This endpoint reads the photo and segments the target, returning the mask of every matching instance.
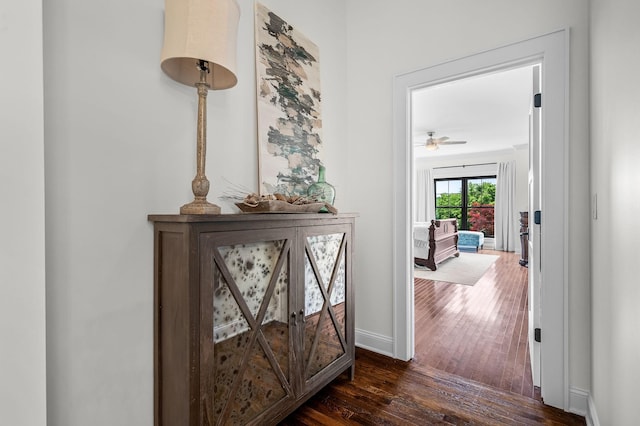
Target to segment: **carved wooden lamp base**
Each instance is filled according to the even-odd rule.
[[[220,207],[205,200],[203,201],[195,200],[192,202],[181,206],[180,210],[180,214],[187,215],[217,214],[221,214],[221,209]]]
[[[209,191],[210,184],[205,174],[206,144],[206,99],[209,86],[205,79],[209,70],[209,64],[205,61],[199,61],[200,77],[200,82],[195,84],[198,92],[197,157],[197,173],[192,183],[192,189],[195,199],[191,203],[183,205],[180,209],[180,214],[187,215],[195,215],[220,214],[222,209],[218,206],[207,201],[206,197]]]
[[[192,190],[194,194],[194,200],[190,203],[181,206],[180,210],[180,214],[187,215],[216,215],[221,213],[221,208],[218,206],[207,201],[207,195],[209,191],[210,184],[204,173],[204,161],[202,157],[205,148],[201,148],[199,143],[198,154],[198,164],[202,166],[198,166],[198,173],[192,182]]]

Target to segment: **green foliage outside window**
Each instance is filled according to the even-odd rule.
[[[484,232],[485,236],[492,237],[494,233],[494,216],[496,180],[493,176],[488,178],[468,178],[436,181],[436,219],[456,218],[458,222],[458,228]],[[463,196],[464,187],[467,193]]]
[[[480,183],[475,183],[481,179],[475,179],[468,182],[468,191],[467,205],[470,206],[476,205],[491,206],[495,206],[495,193],[496,189],[495,178],[493,183],[487,181],[483,181]]]

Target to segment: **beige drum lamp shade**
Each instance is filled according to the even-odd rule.
[[[237,82],[236,67],[237,34],[240,10],[235,0],[165,0],[165,18],[164,41],[161,57],[161,68],[171,78],[186,85],[193,86],[200,81],[201,75],[196,63],[201,60],[208,62],[210,71],[206,76],[206,82],[211,90],[225,89],[235,86]]]

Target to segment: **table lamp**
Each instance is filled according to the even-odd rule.
[[[161,68],[169,77],[183,84],[197,87],[198,98],[196,175],[192,182],[194,201],[180,207],[180,214],[220,214],[220,207],[207,201],[210,184],[205,174],[206,152],[206,99],[208,90],[220,90],[230,88],[236,85],[236,52],[237,32],[240,13],[239,7],[235,0],[165,0],[165,19],[164,42],[161,54]]]

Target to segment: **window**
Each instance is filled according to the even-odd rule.
[[[458,228],[463,230],[482,231],[488,237],[494,237],[494,217],[496,182],[496,176],[479,177],[435,179],[435,207],[437,219],[456,218],[458,222]]]

